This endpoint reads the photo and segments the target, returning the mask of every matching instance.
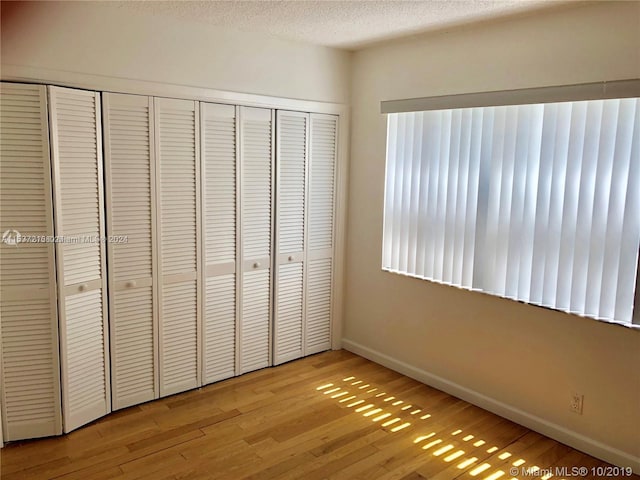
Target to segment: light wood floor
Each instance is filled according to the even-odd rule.
[[[541,475],[510,474],[510,468],[541,467],[599,467],[607,464],[448,395],[345,351],[337,351],[316,355],[275,368],[266,369],[192,391],[117,412],[66,436],[11,444],[0,451],[2,480],[27,479],[301,479],[308,480],[332,478],[349,480],[364,479],[505,479],[546,478]],[[590,474],[580,478],[606,478]]]

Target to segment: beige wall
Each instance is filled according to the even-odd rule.
[[[328,102],[349,103],[350,52],[281,40],[268,36],[213,27],[164,16],[141,15],[113,4],[93,2],[29,2],[9,3],[2,1],[1,52],[2,65],[16,65],[210,88],[230,91]]]
[[[640,457],[639,429],[640,425],[640,332],[630,329],[380,271],[381,263],[386,122],[379,112],[382,100],[640,77],[640,2],[581,5],[498,22],[480,24],[378,45],[355,53],[352,82],[352,135],[349,194],[344,336],[346,346],[375,355],[387,355],[390,362],[400,361],[462,388],[524,411],[524,415],[552,424],[550,431],[568,429],[570,438],[586,437],[587,444],[605,443],[604,449],[618,450],[631,457]],[[584,413],[581,417],[568,410],[571,391],[584,393]]]

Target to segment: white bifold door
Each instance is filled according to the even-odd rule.
[[[199,103],[194,101],[154,98],[156,174],[157,178],[158,262],[157,274],[158,292],[160,397],[201,386],[200,366],[201,313],[200,194],[200,180]]]
[[[106,278],[104,238],[102,152],[100,117],[100,93],[57,87],[48,87],[51,136],[51,155],[53,175],[56,246],[58,301],[64,431],[68,432],[111,411],[108,353]]]
[[[276,250],[274,342],[274,363],[278,364],[325,350],[331,348],[332,288],[334,248],[335,177],[336,171],[337,117],[333,116],[284,111],[277,111],[277,155]]]
[[[104,122],[107,212],[110,300],[112,346],[111,351],[113,406],[117,409],[198,387],[201,383],[201,333],[200,183],[199,102],[121,94],[104,94]]]
[[[336,167],[338,136],[338,117],[333,115],[311,114],[310,119],[308,205],[308,216],[305,285],[305,331],[304,356],[331,349],[331,328],[333,304],[333,287],[336,197]]]
[[[282,111],[277,111],[277,135],[276,236],[275,304],[274,341],[274,363],[278,364],[303,356],[305,306],[304,301],[304,273],[305,261],[307,204],[306,199],[308,164],[309,115],[305,113]]]
[[[47,99],[46,86],[4,83],[0,83],[0,232],[3,240],[0,244],[0,387],[2,391],[2,420],[3,440],[8,441],[55,435],[62,432],[58,343],[58,321],[56,303],[56,284],[54,243],[50,240],[54,233],[52,204]]]
[[[99,93],[68,88],[2,83],[0,90],[0,270],[0,357],[3,431],[5,441],[66,433],[112,411],[329,349],[331,328],[337,128],[336,116],[111,93]]]
[[[113,410],[159,398],[157,315],[155,267],[156,259],[155,236],[155,159],[153,98],[144,96],[103,93],[103,123],[105,164],[106,216],[108,240],[107,246],[111,352],[111,395]]]
[[[202,381],[207,384],[234,376],[237,369],[237,355],[238,284],[236,280],[241,273],[237,259],[239,222],[237,194],[238,189],[237,148],[237,106],[200,103],[201,145],[201,167],[204,276],[203,327],[203,366]]]
[[[239,107],[240,144],[240,205],[241,217],[240,248],[241,268],[239,333],[238,374],[244,373],[271,365],[271,284],[272,241],[273,169],[273,141],[274,111],[267,109]]]

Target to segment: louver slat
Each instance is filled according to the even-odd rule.
[[[153,257],[152,238],[154,234],[153,208],[155,203],[153,156],[153,106],[150,97],[105,93],[103,97],[106,189],[107,193],[107,232],[110,237],[123,238],[123,242],[115,241],[107,243],[109,276],[111,323],[112,400],[114,410],[158,398],[156,359],[156,346],[153,292]]]
[[[53,243],[27,243],[11,245],[2,242],[0,248],[0,332],[2,357],[3,410],[2,414],[6,427],[4,440],[9,441],[61,434],[61,422],[55,273]],[[24,235],[53,235],[46,91],[44,86],[0,83],[0,208],[0,233],[13,229]]]
[[[165,396],[200,386],[199,358],[200,352],[198,342],[200,310],[198,305],[199,223],[199,119],[197,102],[181,100],[154,98],[155,122],[155,145],[158,185],[159,253],[160,283],[158,287],[160,298],[159,324],[160,360],[160,396]]]
[[[204,247],[206,279],[205,298],[204,302],[203,383],[209,383],[231,377],[235,374],[236,338],[236,244],[237,238],[236,205],[236,110],[234,106],[202,103],[201,108],[202,144],[203,197]]]
[[[108,348],[108,335],[106,329],[106,288],[104,246],[104,227],[102,217],[102,148],[100,135],[100,95],[92,92],[49,86],[51,136],[56,218],[56,235],[63,236],[66,241],[57,244],[60,329],[61,342],[64,431],[68,432],[109,412],[111,408],[110,401],[109,365],[106,360]]]

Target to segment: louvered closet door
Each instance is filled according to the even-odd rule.
[[[4,242],[0,243],[0,325],[1,379],[4,432],[7,441],[61,434],[61,419],[54,244],[41,242],[12,244],[10,239],[15,238],[14,230],[24,236],[53,236],[53,227],[46,90],[44,86],[2,83],[0,87],[0,229]]]
[[[272,208],[273,147],[272,143],[273,111],[266,109],[240,107],[241,208],[241,231],[242,267],[239,357],[239,374],[265,367],[270,365],[271,284]]]
[[[111,353],[111,391],[113,410],[158,398],[157,353],[154,271],[155,187],[154,183],[155,171],[153,152],[153,98],[142,96],[105,93],[103,97],[103,122],[105,163],[106,213],[108,242],[107,246]]]
[[[202,192],[205,280],[203,309],[203,383],[207,384],[234,376],[236,369],[237,269],[236,255],[237,247],[237,209],[236,194],[237,190],[236,147],[237,143],[236,106],[200,103],[201,124]]]
[[[274,331],[274,363],[279,364],[302,356],[304,335],[304,277],[306,198],[306,188],[308,121],[308,114],[296,112],[278,111],[276,131],[277,136],[276,151],[277,164],[276,225],[276,253]]]
[[[101,240],[104,236],[103,206],[102,149],[100,133],[100,94],[93,92],[55,87],[49,87],[52,160],[54,179],[54,203],[56,235],[64,237],[64,242],[57,243],[58,301],[59,305],[64,431],[68,432],[110,412],[106,286],[104,244]]]
[[[165,396],[200,386],[200,304],[199,282],[200,246],[199,223],[200,209],[199,122],[198,103],[193,101],[155,98],[155,150],[157,163],[158,250],[159,338],[160,396]]]
[[[332,348],[331,347],[332,287],[334,246],[337,139],[338,117],[330,115],[311,114],[310,123],[310,154],[309,177],[307,243],[305,281],[306,295],[305,356]]]

